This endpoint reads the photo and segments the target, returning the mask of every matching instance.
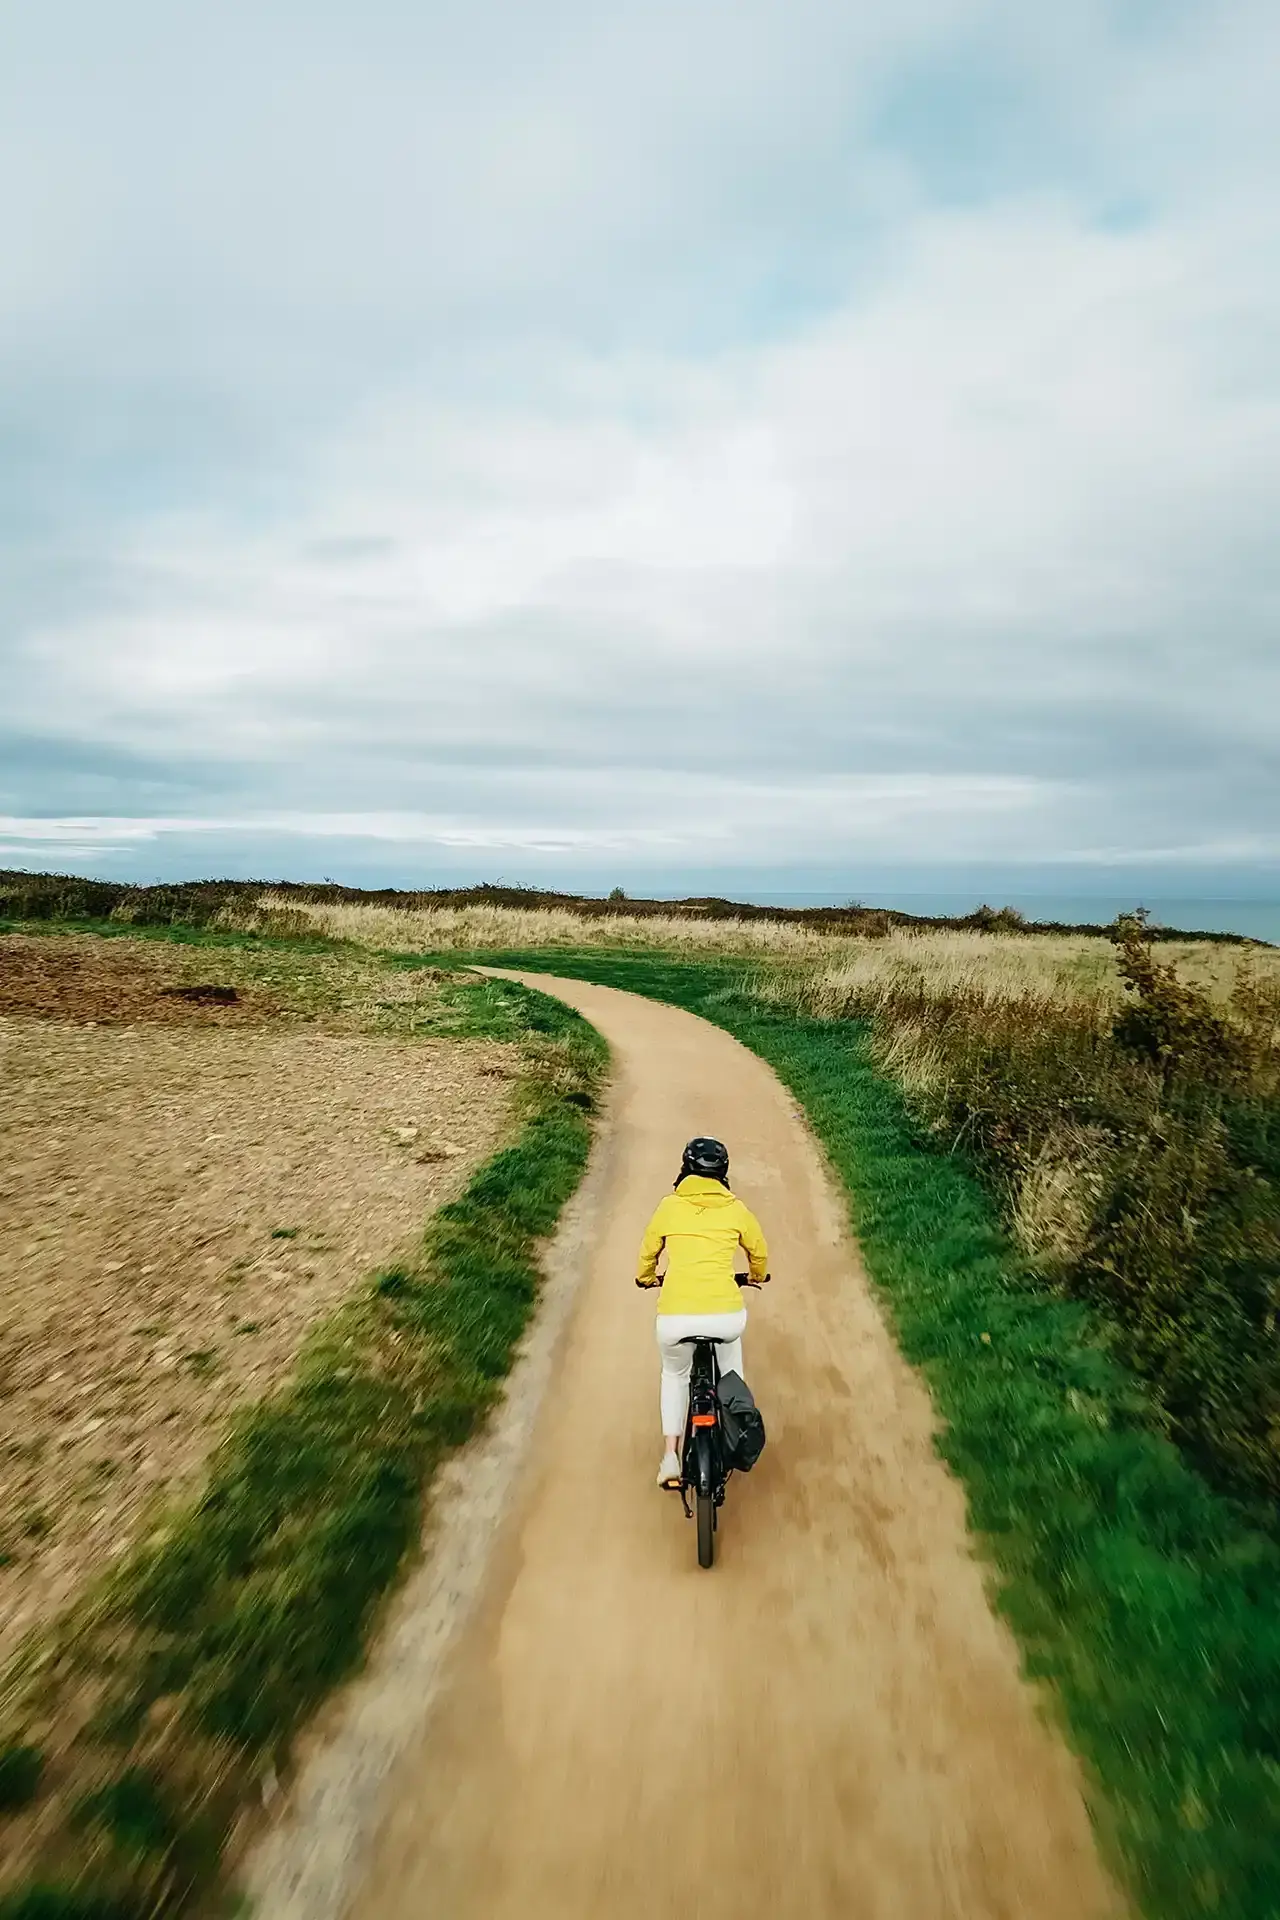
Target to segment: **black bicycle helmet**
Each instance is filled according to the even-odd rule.
[[[680,1173],[675,1184],[691,1175],[715,1179],[728,1186],[729,1155],[726,1147],[718,1140],[708,1137],[696,1137],[688,1142],[683,1151]]]

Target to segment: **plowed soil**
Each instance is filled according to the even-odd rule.
[[[167,949],[129,942],[3,939],[0,956],[0,1275],[0,1660],[134,1538],[156,1500],[194,1476],[236,1405],[261,1397],[288,1371],[309,1328],[371,1269],[409,1250],[433,1209],[458,1192],[508,1124],[514,1049],[494,1042],[406,1041],[277,1025],[270,1007],[249,993],[230,1005],[204,1005],[161,993],[176,969]]]
[[[190,980],[191,952],[150,941],[70,935],[0,937],[0,1013],[55,1019],[74,1024],[133,1023],[215,1026],[254,1024],[283,1011],[281,1004],[262,992],[233,989],[233,1001],[187,997],[183,990],[203,983]],[[218,984],[219,954],[213,949],[203,967],[213,985]]]

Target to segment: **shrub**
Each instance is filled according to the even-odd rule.
[[[1120,919],[1112,933],[1118,989],[1039,964],[1011,969],[998,942],[985,969],[981,956],[902,953],[814,978],[763,982],[762,996],[838,1017],[874,1016],[878,1064],[902,1087],[918,1120],[949,1151],[961,1150],[975,1165],[1019,1240],[1035,1278],[1101,1308],[1117,1350],[1148,1386],[1155,1415],[1206,1477],[1239,1496],[1273,1502],[1280,1493],[1280,1120],[1280,982],[1244,960],[1217,1000],[1157,958],[1142,915]]]

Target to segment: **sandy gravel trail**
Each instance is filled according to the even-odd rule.
[[[689,1015],[611,990],[529,976],[582,1011],[608,1036],[616,1058],[612,1144],[595,1254],[536,1434],[533,1456],[480,1605],[418,1744],[401,1762],[354,1920],[719,1920],[1091,1920],[1123,1911],[1095,1856],[1076,1766],[1020,1678],[1011,1637],[992,1615],[965,1533],[962,1494],[932,1452],[928,1398],[885,1333],[816,1150],[770,1069],[726,1035]],[[650,1209],[670,1183],[683,1140],[704,1131],[730,1143],[735,1186],[760,1215],[770,1239],[774,1287],[749,1299],[746,1366],[769,1422],[770,1444],[753,1476],[731,1483],[713,1571],[698,1571],[692,1523],[653,1484],[659,1448],[652,1299],[632,1287],[635,1250]]]

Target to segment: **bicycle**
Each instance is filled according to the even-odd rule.
[[[694,1348],[690,1380],[689,1401],[681,1457],[680,1496],[686,1519],[696,1517],[698,1562],[705,1570],[713,1565],[718,1516],[733,1469],[726,1464],[721,1409],[718,1394],[719,1368],[716,1349],[727,1342],[706,1335],[688,1337],[680,1343]],[[768,1273],[761,1282],[752,1281],[748,1275],[736,1274],[738,1286],[758,1288],[770,1280]]]

